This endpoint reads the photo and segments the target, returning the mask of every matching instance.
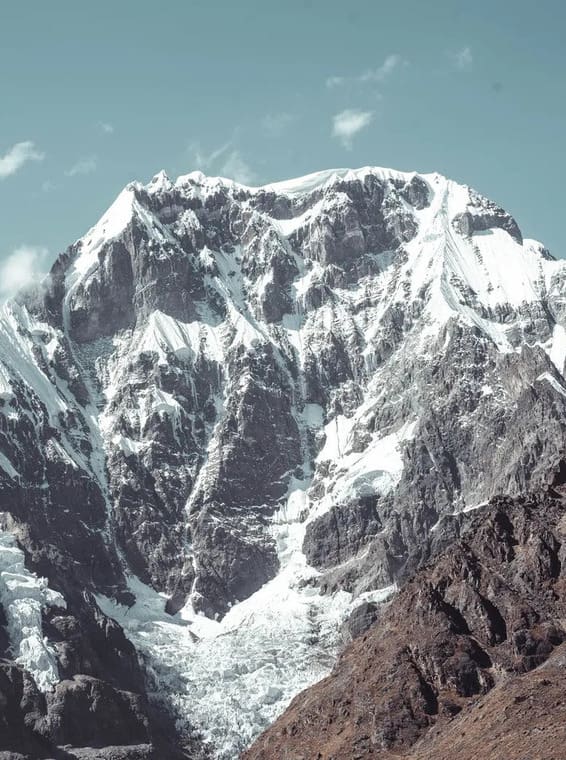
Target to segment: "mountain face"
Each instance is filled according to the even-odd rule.
[[[344,651],[331,675],[295,698],[289,708],[242,757],[246,760],[270,760],[281,757],[326,760],[363,760],[373,758],[419,760],[473,760],[480,752],[491,760],[514,758],[559,758],[564,756],[564,666],[566,631],[564,627],[566,530],[564,499],[541,493],[525,498],[496,497],[480,515],[474,513],[459,522],[461,536],[403,586],[398,595],[380,611],[373,626],[356,638]]]
[[[58,258],[43,286],[3,306],[0,323],[0,593],[6,632],[3,652],[12,659],[4,698],[19,705],[22,677],[41,703],[34,731],[52,746],[95,747],[93,733],[60,729],[102,689],[109,710],[122,711],[139,726],[136,743],[152,753],[164,736],[191,757],[199,753],[192,728],[198,729],[216,757],[233,758],[279,714],[297,692],[327,674],[341,641],[341,625],[358,605],[382,600],[452,538],[452,516],[479,508],[498,492],[513,495],[545,485],[550,473],[561,472],[566,411],[566,266],[534,241],[524,240],[512,216],[474,191],[442,177],[370,168],[330,171],[256,189],[193,172],[172,183],[162,172],[147,185],[129,184],[95,226]],[[31,615],[28,638],[16,633],[23,615]],[[179,739],[164,717],[168,712],[183,729]],[[126,731],[106,744],[132,745]]]

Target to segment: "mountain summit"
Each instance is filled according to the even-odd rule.
[[[0,597],[8,632],[5,649],[28,677],[44,739],[52,745],[97,746],[69,720],[97,689],[105,689],[105,702],[138,723],[139,745],[158,746],[165,718],[153,715],[150,696],[157,694],[182,725],[197,728],[219,758],[232,758],[280,713],[296,693],[328,672],[340,641],[340,626],[361,602],[383,599],[454,535],[459,518],[499,493],[514,495],[546,484],[551,473],[561,470],[566,413],[566,264],[523,235],[513,217],[471,189],[441,177],[369,167],[326,171],[257,188],[195,172],[172,181],[162,172],[147,185],[130,183],[96,225],[57,259],[43,286],[4,305],[0,319],[0,506],[3,530],[0,569],[10,567],[17,552],[19,581],[0,575]],[[30,599],[36,603],[28,634],[17,632]],[[119,734],[109,744],[128,744]],[[16,685],[7,699],[19,700]]]

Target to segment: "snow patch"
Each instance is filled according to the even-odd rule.
[[[135,200],[133,189],[128,186],[123,190],[94,227],[78,242],[79,252],[73,263],[72,267],[67,276],[67,291],[75,285],[96,267],[98,263],[98,254],[105,243],[116,237],[126,228],[132,217]]]
[[[20,476],[8,458],[4,454],[0,452],[0,468],[13,480],[18,481]]]
[[[480,503],[464,507],[461,511],[461,512],[466,513],[477,510],[484,507],[488,505],[489,501],[485,500],[481,502]],[[458,514],[458,512],[456,512],[452,514]]]
[[[566,397],[566,388],[562,385],[559,382],[552,374],[548,372],[544,372],[536,378],[537,382],[545,381],[549,383],[559,394]]]
[[[351,611],[352,611],[363,602],[373,603],[375,604],[384,602],[392,596],[398,589],[397,584],[393,584],[384,588],[366,592],[359,595],[351,602]]]
[[[547,350],[549,357],[561,375],[564,373],[566,358],[566,331],[562,325],[556,324],[553,329],[553,333],[551,339],[550,346]]]
[[[496,228],[473,234],[472,240],[477,256],[460,260],[458,270],[466,284],[473,289],[481,302],[486,305],[508,304],[517,307],[524,303],[530,303],[539,299],[542,279],[542,260],[532,255],[526,247],[518,243],[503,229]]]
[[[322,188],[329,187],[341,180],[349,181],[362,180],[369,174],[376,176],[381,179],[390,179],[408,182],[416,176],[414,172],[403,172],[381,167],[363,167],[358,169],[341,168],[319,171],[297,178],[268,184],[256,189],[256,192],[263,191],[273,192],[279,195],[287,195],[292,196],[306,194]],[[435,174],[419,175],[425,178],[435,179]]]
[[[200,354],[213,361],[221,362],[223,358],[221,339],[218,329],[202,321],[195,321],[187,324],[159,311],[154,311],[149,317],[146,325],[136,346],[137,351],[152,351],[158,354],[162,362],[166,362],[168,353],[172,353],[181,359],[190,359],[193,363]]]
[[[413,438],[416,421],[405,423],[396,431],[382,437],[374,436],[362,452],[352,451],[351,446],[351,434],[354,429],[355,417],[349,419],[340,415],[325,426],[327,438],[324,446],[317,459],[332,462],[330,486],[326,496],[318,503],[309,516],[309,520],[314,519],[330,509],[334,504],[352,501],[364,496],[384,495],[390,492],[400,480],[403,469],[403,443]]]
[[[323,206],[324,201],[319,201],[301,215],[287,219],[273,219],[272,222],[278,229],[283,236],[288,237],[296,231],[307,224],[313,218],[319,214]]]

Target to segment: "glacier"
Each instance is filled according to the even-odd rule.
[[[45,578],[41,578],[26,569],[24,553],[18,546],[15,537],[8,532],[0,530],[0,601],[7,619],[7,629],[14,659],[32,674],[37,686],[43,691],[49,691],[59,680],[58,667],[54,649],[43,634],[42,627],[42,609],[50,605],[65,608],[66,604],[62,595],[50,589]]]

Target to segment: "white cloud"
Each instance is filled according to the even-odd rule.
[[[221,175],[225,176],[245,185],[252,185],[256,180],[256,175],[243,157],[239,150],[233,149],[227,156],[220,169]]]
[[[2,156],[0,156],[0,179],[5,178],[14,174],[26,163],[30,161],[41,161],[44,157],[44,153],[40,152],[32,141],[25,141],[17,143],[13,146]]]
[[[330,89],[340,86],[346,82],[346,78],[341,76],[331,76],[326,79],[326,87]]]
[[[192,161],[196,168],[204,171],[210,169],[231,147],[231,143],[227,142],[218,148],[209,153],[204,153],[198,143],[194,143],[189,146],[189,149],[192,154]]]
[[[97,167],[97,160],[95,156],[91,156],[79,160],[69,169],[65,173],[66,176],[71,177],[79,175],[85,175],[93,173]]]
[[[469,46],[466,46],[451,55],[453,61],[456,68],[463,71],[471,69],[473,62],[473,57],[471,49]]]
[[[211,172],[227,178],[232,179],[243,184],[252,184],[257,180],[257,176],[245,159],[239,149],[235,148],[231,142],[228,142],[209,153],[203,153],[199,145],[194,143],[188,148],[192,153],[192,160],[195,167],[203,171]]]
[[[382,83],[392,74],[394,70],[403,65],[407,65],[407,62],[398,54],[393,54],[386,57],[381,66],[375,69],[367,71],[359,77],[359,81],[363,83]]]
[[[39,281],[46,273],[48,262],[48,249],[41,247],[24,245],[17,248],[0,263],[0,299],[4,300],[13,296],[21,289]]]
[[[112,134],[114,131],[114,126],[107,122],[103,122],[101,121],[97,123],[97,125],[98,129],[104,134]]]
[[[287,112],[279,112],[281,113],[267,114],[261,121],[261,125],[264,131],[273,137],[277,137],[282,135],[290,124],[297,118],[294,115]]]
[[[347,109],[333,116],[333,125],[332,136],[340,140],[346,149],[351,150],[353,137],[363,129],[369,125],[373,118],[373,112],[351,109]]]
[[[357,76],[345,77],[347,76],[332,76],[326,79],[326,86],[330,89],[342,86],[348,84],[380,84],[386,81],[395,70],[403,66],[407,66],[408,62],[399,54],[395,53],[387,56],[381,65],[374,69],[370,69]]]

